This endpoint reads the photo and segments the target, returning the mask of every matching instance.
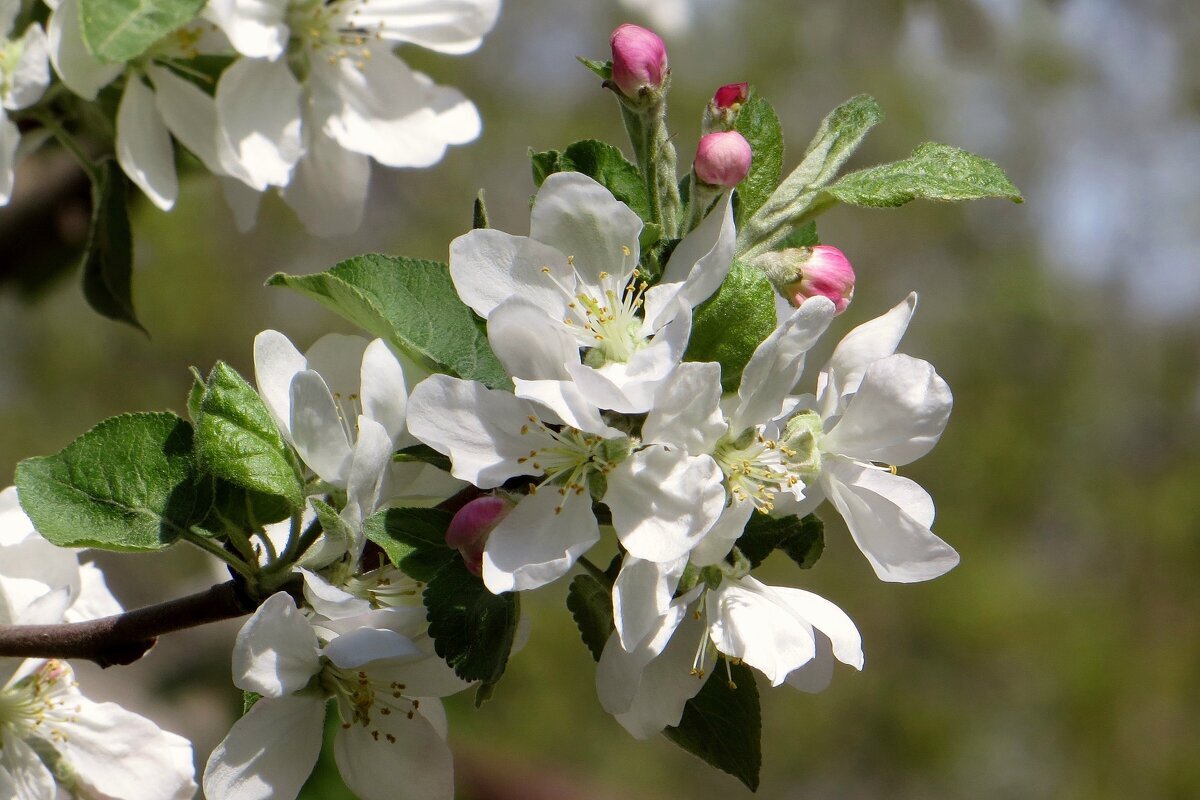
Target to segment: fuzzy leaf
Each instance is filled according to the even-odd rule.
[[[758,345],[774,330],[776,323],[773,288],[762,273],[735,260],[726,278],[715,294],[696,309],[690,341],[684,357],[688,361],[715,361],[721,365],[721,380],[724,392],[737,391],[742,372]]]
[[[278,273],[268,281],[268,285],[289,287],[309,296],[376,336],[381,337],[432,369],[450,372],[465,380],[477,380],[492,388],[510,388],[511,381],[489,346],[484,325],[458,297],[445,263],[373,254],[345,260],[326,272],[303,276],[294,276]]]
[[[204,394],[200,399],[196,430],[196,451],[199,462],[205,470],[220,478],[252,491],[284,498],[294,509],[303,506],[303,484],[293,455],[260,396],[236,371],[223,362],[218,362],[210,372]]]
[[[824,191],[847,204],[870,207],[897,207],[918,198],[943,201],[957,201],[992,197],[1005,198],[1019,203],[1023,201],[1022,195],[995,162],[960,149],[938,143],[924,143],[917,147],[908,159],[866,169],[846,175]]]
[[[145,333],[145,329],[137,319],[132,300],[132,238],[127,207],[128,181],[115,161],[107,160],[97,166],[99,182],[92,185],[93,210],[82,268],[82,283],[85,299],[96,312],[106,317],[129,324]]]
[[[570,584],[567,596],[567,606],[585,643],[597,663],[614,628],[611,589],[590,575],[581,574],[574,577]]]
[[[607,60],[603,61],[599,60],[589,59],[583,57],[577,56],[577,60],[586,68],[602,80],[610,80],[612,76],[612,62]]]
[[[758,788],[761,763],[761,714],[759,696],[752,669],[743,664],[730,664],[728,673],[722,656],[698,694],[687,702],[679,726],[665,728],[664,735],[671,741],[715,767],[735,777],[753,792]]]
[[[737,186],[738,202],[738,224],[743,224],[759,209],[779,184],[783,166],[784,144],[780,122],[772,106],[756,91],[752,91],[738,113],[733,129],[744,136],[751,146],[753,155],[749,172],[744,180]]]
[[[823,523],[814,513],[801,518],[794,515],[781,518],[775,518],[756,513],[750,519],[743,534],[737,541],[737,548],[750,562],[752,567],[757,567],[776,549],[783,551],[802,568],[811,568],[822,554],[824,545]]]
[[[150,551],[168,546],[206,513],[212,498],[206,482],[198,479],[194,458],[192,425],[170,412],[125,414],[105,420],[54,455],[27,459],[17,466],[16,481],[22,506],[42,535],[54,544],[69,547],[90,547],[121,551]]]
[[[79,13],[83,39],[89,50],[102,61],[111,62],[129,61],[144,53],[149,47],[172,31],[193,19],[204,4],[204,0],[81,0]]]
[[[451,512],[432,508],[390,508],[372,515],[364,522],[364,535],[371,541],[383,549],[392,563],[403,572],[418,581],[430,582],[449,562],[462,560],[459,553],[445,544],[445,532],[453,517]]]

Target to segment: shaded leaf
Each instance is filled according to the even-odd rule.
[[[722,387],[725,392],[737,391],[742,372],[758,345],[776,328],[776,317],[774,299],[775,293],[770,283],[760,271],[735,260],[727,276],[715,294],[696,309],[691,336],[684,358],[688,361],[714,361],[720,364]]]
[[[92,185],[93,210],[82,268],[82,283],[85,299],[96,312],[108,318],[127,323],[146,333],[136,316],[132,299],[132,238],[127,207],[128,181],[115,161],[107,160],[97,165],[97,182]]]
[[[822,554],[824,545],[823,522],[813,513],[802,518],[792,515],[780,518],[774,518],[756,512],[750,519],[742,535],[736,542],[737,549],[750,561],[752,567],[757,567],[776,549],[783,551],[802,568],[811,568]]]
[[[687,702],[679,726],[665,728],[664,734],[668,739],[712,766],[734,776],[752,791],[757,790],[761,763],[761,714],[759,696],[752,669],[743,664],[730,662],[728,669],[722,655],[700,692]]]
[[[445,532],[453,517],[451,512],[434,508],[390,508],[374,514],[364,522],[364,533],[368,540],[382,548],[392,563],[403,572],[418,581],[430,582],[440,570],[453,561],[462,561],[459,552],[445,545]]]
[[[569,586],[567,597],[567,606],[570,611],[583,640],[595,660],[599,661],[605,645],[614,629],[611,590],[591,575],[581,574],[574,577]]]
[[[80,23],[85,44],[92,53],[102,61],[111,62],[129,61],[143,54],[149,47],[172,31],[193,19],[204,4],[204,0],[80,0]]]

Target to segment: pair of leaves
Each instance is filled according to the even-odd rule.
[[[511,384],[506,372],[489,346],[483,322],[459,299],[446,265],[438,262],[374,254],[347,259],[325,272],[303,276],[276,274],[268,281],[269,285],[290,287],[316,300],[373,335],[384,339],[433,370],[451,372],[461,378],[478,381],[492,388],[509,388]]]
[[[663,733],[668,739],[712,766],[733,776],[753,791],[758,786],[761,763],[761,711],[754,675],[746,665],[732,663],[727,667],[722,657],[698,694],[686,703],[679,725],[666,728]],[[584,642],[597,662],[613,631],[611,588],[590,575],[582,574],[574,578],[569,587],[567,603]]]
[[[801,568],[811,568],[821,556],[824,546],[824,532],[823,523],[814,513],[801,518],[794,515],[778,518],[756,513],[750,519],[742,535],[737,541],[737,550],[749,560],[752,568],[757,567],[775,550],[781,550]]]
[[[395,566],[417,580],[427,582],[424,599],[435,650],[463,680],[481,682],[475,698],[477,706],[489,698],[506,667],[515,639],[519,617],[519,600],[516,592],[493,595],[478,577],[468,570],[458,552],[445,544],[445,532],[453,516],[450,512],[438,509],[395,508],[376,513],[365,522],[364,531],[368,539],[381,547]]]
[[[16,479],[22,505],[44,537],[59,546],[88,547],[122,551],[144,551],[165,548],[198,524],[219,531],[226,525],[248,527],[280,519],[303,505],[303,487],[293,455],[256,392],[231,368],[219,362],[206,382],[195,386],[188,401],[196,426],[170,412],[124,414],[104,421],[53,455],[27,459],[18,465]]]
[[[650,201],[645,181],[637,167],[626,159],[621,151],[615,146],[595,140],[583,140],[571,144],[563,151],[552,150],[540,152],[529,151],[534,182],[538,188],[549,175],[559,172],[577,172],[588,176],[607,188],[616,199],[626,204],[645,221],[651,219]]]
[[[83,39],[90,52],[103,62],[125,62],[140,56],[163,37],[195,18],[204,4],[204,0],[80,0],[78,13]]]

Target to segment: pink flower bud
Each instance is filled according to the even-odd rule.
[[[668,63],[665,45],[659,36],[650,30],[631,24],[626,23],[615,29],[610,38],[613,65],[612,70],[612,80],[625,95],[632,98],[637,97],[643,87],[656,91],[662,86],[667,72]]]
[[[724,85],[715,92],[712,102],[717,109],[729,109],[735,105],[743,103],[747,99],[749,84],[744,82]]]
[[[744,179],[749,171],[752,158],[751,146],[743,136],[735,131],[722,131],[706,134],[700,140],[693,166],[697,177],[706,184],[729,188],[734,187]]]
[[[489,534],[509,512],[516,505],[506,498],[494,495],[485,495],[472,500],[463,506],[453,517],[445,535],[446,544],[460,552],[468,569],[476,575],[482,575],[482,558],[485,545]]]
[[[850,262],[837,247],[820,245],[801,249],[811,251],[807,259],[799,263],[799,276],[782,287],[782,293],[796,308],[810,297],[825,296],[835,304],[836,313],[842,313],[849,305],[854,294],[855,274]]]

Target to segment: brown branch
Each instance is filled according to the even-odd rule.
[[[81,659],[91,660],[103,667],[131,664],[141,658],[153,645],[159,635],[245,615],[253,611],[257,605],[231,580],[195,594],[111,616],[83,622],[43,625],[0,625],[0,656]]]

